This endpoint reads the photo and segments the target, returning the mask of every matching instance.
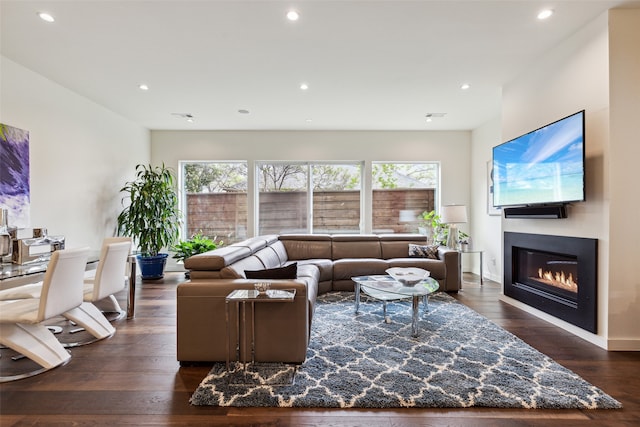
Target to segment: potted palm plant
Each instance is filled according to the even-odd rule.
[[[134,180],[126,183],[120,191],[125,194],[122,200],[124,208],[117,218],[118,234],[132,237],[139,247],[137,258],[143,280],[162,279],[168,253],[159,253],[164,248],[170,248],[179,237],[180,225],[180,213],[178,207],[178,198],[174,187],[175,179],[174,173],[163,164],[159,166],[146,165],[138,164],[136,168],[136,176]],[[127,199],[129,204],[125,206]]]

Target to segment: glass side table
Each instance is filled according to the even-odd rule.
[[[479,268],[480,278],[480,284],[482,287],[483,283],[483,250],[466,249],[464,250],[460,250],[458,251],[462,254],[478,254],[479,256],[479,260],[480,264]]]
[[[255,364],[255,303],[282,303],[293,302],[296,294],[296,289],[287,289],[283,290],[271,289],[266,291],[266,293],[260,293],[254,289],[236,289],[227,295],[225,299],[225,317],[227,329],[227,347],[226,368],[228,374],[230,371],[230,341],[231,337],[230,320],[230,303],[235,303],[236,313],[236,339],[235,348],[236,358],[239,363],[242,359],[243,371],[246,371],[246,367],[247,359],[245,350],[241,359],[240,328],[242,322],[243,337],[246,337],[247,321],[246,316],[247,308],[246,306],[249,302],[251,313],[251,364]],[[242,305],[242,318],[240,315],[240,305]]]

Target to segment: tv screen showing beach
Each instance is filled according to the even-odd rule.
[[[584,111],[575,114],[493,148],[493,182],[494,206],[507,206],[564,203],[584,200]]]

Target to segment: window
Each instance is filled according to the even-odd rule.
[[[258,163],[256,168],[259,192],[258,199],[258,234],[303,233],[360,233],[360,211],[361,163],[340,163],[272,162],[270,163]]]
[[[216,238],[230,244],[247,238],[249,228],[257,235],[289,233],[360,233],[366,231],[363,208],[372,217],[372,233],[401,233],[418,231],[420,213],[434,209],[439,177],[439,163],[400,163],[372,162],[372,200],[364,204],[362,190],[362,176],[365,162],[255,162],[255,182],[248,183],[248,161],[204,161],[194,162],[180,161],[180,183],[182,190],[182,210],[185,217],[185,238],[199,232],[211,238]],[[255,200],[255,211],[248,212],[248,200]],[[249,221],[255,221],[256,228],[249,227]]]
[[[199,232],[211,238],[217,238],[228,244],[247,239],[247,193],[248,183],[246,162],[180,162],[181,180],[184,196],[182,203],[182,209],[185,215],[186,235],[190,236]]]
[[[356,163],[352,164],[312,164],[313,202],[313,233],[360,233],[361,227],[361,186],[362,164]]]
[[[419,217],[423,212],[435,209],[435,192],[438,185],[439,172],[437,163],[393,163],[373,162],[372,167],[372,227],[374,233],[393,233],[414,232],[418,231]]]
[[[258,234],[304,233],[308,232],[308,204],[307,197],[308,177],[307,166],[299,163],[271,163],[257,165],[257,177],[259,193],[258,198]]]

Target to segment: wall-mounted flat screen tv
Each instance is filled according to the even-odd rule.
[[[584,147],[585,125],[585,112],[583,110],[506,142],[493,148],[493,205],[497,207],[561,204],[585,200],[585,152]]]

